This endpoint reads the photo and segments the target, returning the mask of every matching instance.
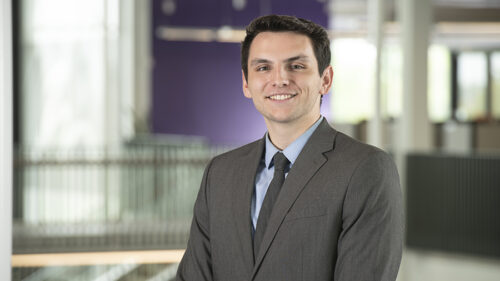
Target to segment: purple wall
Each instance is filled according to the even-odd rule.
[[[161,133],[206,136],[213,144],[243,144],[262,137],[266,130],[263,119],[253,106],[252,101],[244,97],[241,87],[240,45],[235,43],[173,42],[163,40],[153,37],[154,68],[153,72],[152,123],[153,133]],[[235,11],[232,7],[231,0],[207,0],[201,1],[189,0],[175,1],[177,5],[176,12],[169,16],[163,13],[160,0],[153,0],[153,31],[160,26],[218,27],[224,25],[244,27],[254,18],[262,14],[274,13],[279,14],[289,14],[310,19],[327,27],[327,17],[322,4],[316,1],[292,0],[252,1],[247,0],[247,5],[243,11]],[[323,109],[327,108],[329,103],[327,98],[323,105]]]

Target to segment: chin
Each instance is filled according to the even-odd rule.
[[[277,123],[289,123],[293,121],[294,121],[294,117],[293,119],[292,116],[286,115],[287,116],[279,115],[273,115],[275,116],[271,116],[268,118],[267,119],[272,122]]]

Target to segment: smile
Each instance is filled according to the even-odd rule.
[[[294,97],[295,96],[297,95],[295,94],[281,94],[277,95],[269,96],[268,98],[272,100],[277,100],[281,101],[282,100],[286,100]]]

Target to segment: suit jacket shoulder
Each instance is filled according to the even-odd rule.
[[[243,160],[247,160],[248,157],[255,158],[256,156],[261,157],[264,150],[264,146],[265,142],[263,138],[242,146],[223,153],[214,157],[212,160],[212,165],[217,167],[220,166],[224,168],[234,168],[235,161]]]

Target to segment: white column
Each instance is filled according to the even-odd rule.
[[[399,2],[400,24],[400,34],[402,41],[403,67],[403,107],[401,119],[399,125],[399,133],[397,137],[397,142],[403,154],[412,151],[424,151],[432,148],[432,130],[427,110],[427,56],[430,37],[430,30],[432,23],[432,0],[402,0]]]
[[[106,79],[106,97],[105,104],[106,112],[104,133],[106,137],[105,143],[109,147],[117,147],[124,141],[131,139],[137,134],[149,133],[149,122],[151,91],[151,31],[151,0],[138,1],[132,0],[109,0],[104,4],[107,10],[106,30],[107,38],[105,52],[107,77],[114,79]]]
[[[368,5],[368,34],[376,49],[376,55],[374,73],[375,77],[374,82],[374,96],[373,100],[374,104],[374,109],[373,116],[368,123],[368,132],[367,141],[371,144],[380,147],[382,146],[382,127],[381,104],[381,57],[383,45],[384,35],[385,9],[385,0],[369,0]]]
[[[12,130],[12,66],[12,33],[11,0],[0,1],[0,102],[0,227],[0,280],[11,280],[11,264],[12,242],[12,137],[13,139]]]
[[[120,11],[121,22],[120,23],[120,34],[121,56],[120,61],[127,63],[120,65],[121,88],[120,92],[121,96],[122,110],[121,116],[122,122],[122,126],[121,139],[129,139],[138,134],[149,133],[149,121],[151,98],[151,73],[152,69],[151,64],[152,60],[151,49],[151,16],[151,0],[143,1],[126,0],[121,2]]]
[[[135,97],[134,102],[136,115],[134,119],[135,127],[135,133],[140,134],[149,133],[150,124],[151,124],[150,120],[152,92],[151,82],[152,66],[152,40],[151,35],[152,33],[152,7],[151,9],[152,1],[135,1],[135,14],[136,20],[134,40],[135,44],[135,84]]]
[[[406,193],[406,164],[405,157],[409,152],[429,150],[432,146],[432,137],[431,124],[428,117],[427,106],[427,56],[430,37],[430,29],[432,25],[432,0],[400,0],[397,2],[399,10],[400,38],[402,45],[402,80],[403,103],[401,115],[398,121],[396,133],[393,137],[393,142],[396,147],[396,161],[399,170],[403,193]],[[397,281],[404,281],[411,280],[411,266],[404,255]]]

